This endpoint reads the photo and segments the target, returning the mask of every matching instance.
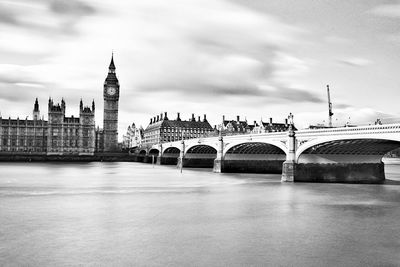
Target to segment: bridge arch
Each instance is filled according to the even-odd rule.
[[[142,149],[139,151],[139,155],[146,155],[147,153],[148,152],[144,149]]]
[[[215,154],[217,150],[217,144],[214,145],[210,144],[195,143],[193,144],[187,145],[185,148],[185,154],[189,152],[187,151],[191,151],[188,153],[198,153],[203,152],[207,153],[215,150]]]
[[[286,148],[283,144],[275,144],[272,142],[249,141],[247,142],[233,143],[228,145],[224,150],[223,163],[223,172],[236,172],[259,173],[282,173],[282,165],[286,158]]]
[[[395,149],[400,147],[400,137],[387,136],[377,137],[365,136],[362,135],[358,136],[337,136],[318,138],[307,142],[299,146],[296,152],[296,162],[301,163],[317,162],[322,163],[336,163],[347,162],[345,163],[354,162],[379,163],[385,154]]]
[[[217,155],[217,149],[210,145],[206,144],[201,144],[197,143],[189,146],[185,149],[184,160],[184,166],[186,167],[207,168],[212,168],[214,164],[214,160],[216,159]]]
[[[148,154],[151,156],[154,155],[154,156],[158,156],[160,151],[158,151],[160,150],[156,148],[152,148],[150,149]]]
[[[228,154],[231,154],[235,149],[238,153],[246,151],[253,151],[258,153],[256,154],[266,154],[261,152],[272,152],[272,154],[282,154],[277,152],[281,152],[286,155],[287,151],[287,147],[281,142],[269,141],[247,141],[245,142],[233,142],[228,144],[224,149],[224,154],[223,152],[224,158],[228,152]],[[240,153],[243,154],[247,154],[245,153]]]
[[[217,153],[217,149],[214,147],[210,145],[206,144],[197,144],[189,146],[185,149],[185,156],[187,153],[194,154],[215,154]]]
[[[177,147],[173,146],[169,146],[169,147],[162,148],[162,154],[160,160],[159,158],[160,162],[158,163],[165,165],[175,165],[177,164],[180,153],[180,149]]]
[[[162,151],[163,156],[165,154],[178,154],[180,153],[180,149],[176,147],[173,146],[169,147],[163,148],[163,153]]]

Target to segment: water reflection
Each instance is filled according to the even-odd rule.
[[[400,206],[400,167],[394,166],[387,167],[387,176],[393,180],[381,185],[325,184],[281,184],[279,175],[237,174],[216,174],[208,170],[195,170],[185,169],[182,174],[174,167],[149,165],[137,163],[30,164],[20,163],[10,164],[0,163],[0,265],[52,266],[89,265],[180,266],[194,265],[205,266],[245,266],[249,265],[315,266],[335,265],[344,266],[396,266],[400,261]]]

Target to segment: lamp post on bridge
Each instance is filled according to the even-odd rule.
[[[160,148],[159,153],[157,157],[156,164],[158,165],[162,165],[162,151],[163,147],[162,143],[163,141],[161,140],[159,147]]]
[[[184,135],[185,131],[183,130],[182,129],[181,136],[181,146],[180,155],[178,159],[177,167],[179,168],[181,173],[182,173],[184,157],[185,144],[184,139]]]
[[[282,174],[281,181],[284,182],[294,182],[296,169],[296,139],[295,135],[293,117],[294,117],[292,113],[290,113],[288,117],[289,124],[288,137],[287,142],[288,152],[286,156],[286,160],[283,164],[282,169]]]
[[[221,125],[219,133],[218,142],[218,147],[216,159],[214,160],[213,171],[213,172],[220,173],[223,171],[223,152],[224,146],[222,132],[222,125]]]

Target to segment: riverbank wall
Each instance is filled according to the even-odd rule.
[[[103,162],[134,162],[139,161],[137,156],[131,155],[127,153],[96,153],[93,155],[53,155],[28,153],[24,154],[16,153],[0,153],[0,162]]]

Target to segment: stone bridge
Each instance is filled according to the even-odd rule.
[[[302,130],[294,131],[291,126],[288,132],[269,133],[203,138],[178,141],[153,145],[154,146],[138,151],[144,155],[156,157],[157,164],[176,164],[181,167],[208,167],[213,168],[214,172],[244,172],[267,173],[282,173],[282,181],[293,182],[301,181],[306,182],[341,182],[364,183],[379,183],[385,179],[384,166],[382,159],[384,154],[400,147],[400,124],[389,124],[355,127],[330,128],[311,130]]]

